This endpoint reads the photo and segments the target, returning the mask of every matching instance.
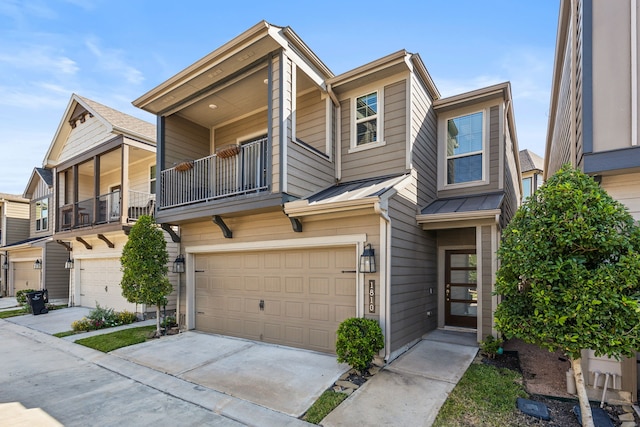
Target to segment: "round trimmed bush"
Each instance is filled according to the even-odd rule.
[[[337,332],[336,352],[338,356],[338,362],[345,362],[358,371],[362,371],[370,365],[376,353],[384,347],[384,339],[381,328],[376,320],[364,318],[349,318],[342,322],[339,327]]]

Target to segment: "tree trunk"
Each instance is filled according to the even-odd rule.
[[[156,308],[156,328],[157,326],[156,333],[156,337],[161,337],[161,328],[160,313],[161,313],[160,309],[160,305],[157,305]]]
[[[580,405],[581,418],[583,427],[594,427],[594,423],[585,384],[581,363],[581,357],[576,359],[571,359],[571,365],[574,372],[575,383]]]

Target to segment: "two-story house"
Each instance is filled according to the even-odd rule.
[[[120,256],[132,223],[143,214],[154,215],[156,194],[155,151],[155,126],[149,123],[73,93],[44,159],[44,168],[50,175],[52,191],[48,199],[50,213],[48,226],[56,246],[65,253],[64,259],[57,262],[68,267],[71,273],[66,282],[66,290],[70,305],[93,307],[97,304],[114,309],[144,312],[145,308],[128,302],[121,294],[121,276]],[[166,232],[170,256],[177,257],[179,252],[176,233]],[[41,198],[39,191],[42,181],[30,183],[29,195],[35,203]],[[168,308],[175,308],[175,297],[169,300]],[[176,283],[177,276],[170,273],[170,279]]]
[[[157,115],[157,222],[180,226],[183,252],[186,259],[186,285],[181,290],[179,304],[187,328],[333,353],[337,327],[344,319],[352,316],[377,318],[385,334],[385,358],[390,361],[432,329],[449,327],[469,331],[479,340],[492,331],[491,313],[497,303],[492,291],[500,231],[515,210],[520,193],[516,135],[508,83],[443,100],[419,56],[403,50],[336,76],[289,27],[278,27],[262,21],[134,101],[134,105]]]
[[[8,252],[5,247],[27,239],[29,236],[29,201],[21,196],[3,193],[0,193],[0,252],[0,265],[2,269],[0,276],[0,296],[13,296],[15,293],[13,286],[9,286],[9,280],[11,272],[11,266],[8,260]]]
[[[521,169],[522,189],[522,196],[524,200],[531,196],[537,189],[541,187],[544,182],[544,159],[535,153],[527,149],[525,149],[520,151],[519,156]]]
[[[563,164],[568,163],[594,177],[611,196],[626,205],[636,220],[640,220],[640,144],[639,139],[640,99],[638,65],[640,51],[638,21],[640,14],[636,0],[624,0],[613,2],[600,2],[592,0],[561,0],[560,4],[545,155],[545,176],[552,176]],[[604,389],[608,387],[608,397],[636,401],[638,397],[640,355],[620,362],[593,357],[593,351],[585,351],[582,358],[589,396],[599,399]],[[608,385],[604,383],[605,376],[595,372],[609,372],[615,380]]]

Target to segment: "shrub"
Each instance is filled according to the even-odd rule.
[[[177,326],[176,318],[173,316],[167,316],[162,320],[161,325],[164,328],[169,328]]]
[[[77,332],[94,330],[95,329],[93,324],[91,320],[86,317],[82,318],[82,319],[72,322],[71,326],[73,331]]]
[[[135,313],[131,312],[125,310],[125,311],[117,313],[118,322],[123,325],[125,324],[129,324],[134,323],[137,319],[137,317]]]
[[[362,371],[368,367],[376,353],[384,347],[384,339],[381,328],[376,320],[363,318],[349,318],[342,322],[338,329],[338,336],[336,346],[336,350],[338,357],[338,362],[345,362],[358,371]]]
[[[27,294],[32,292],[36,292],[36,290],[32,289],[27,289],[23,290],[20,290],[15,292],[17,302],[27,310],[30,311],[31,307],[29,302],[27,298]]]
[[[114,310],[110,308],[102,307],[96,302],[96,308],[91,311],[88,316],[88,319],[91,320],[95,327],[95,329],[99,329],[104,327],[108,327],[117,326],[122,323],[118,323],[118,314]]]
[[[496,339],[493,335],[489,335],[481,342],[480,346],[481,352],[491,359],[494,358],[496,354],[501,354],[501,346],[503,342],[502,339]]]

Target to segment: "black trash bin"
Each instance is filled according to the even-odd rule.
[[[48,309],[46,307],[46,291],[36,291],[27,293],[27,298],[30,304],[32,311],[34,315],[44,314],[48,313]]]

